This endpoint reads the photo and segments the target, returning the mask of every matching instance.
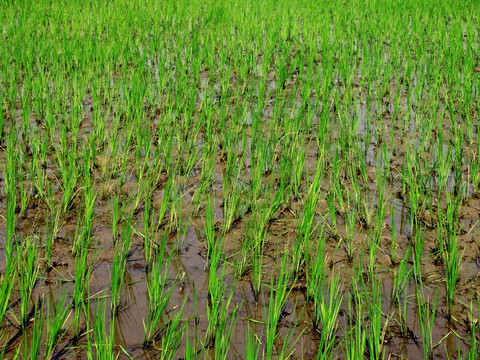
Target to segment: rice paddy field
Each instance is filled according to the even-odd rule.
[[[480,14],[477,1],[411,0],[314,1],[310,0],[214,0],[6,1],[0,2],[0,358],[11,359],[463,359],[480,359],[479,287],[480,283],[480,141],[479,137],[480,43]]]

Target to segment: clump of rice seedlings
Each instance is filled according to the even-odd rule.
[[[363,306],[363,300],[359,299],[357,299],[355,294],[353,300],[354,304],[352,307],[352,300],[348,297],[348,328],[346,329],[345,350],[346,359],[351,360],[360,359],[364,358],[365,347],[367,343],[367,334],[363,323],[365,314],[365,310]],[[354,286],[356,285],[354,280]]]
[[[339,276],[332,275],[331,280],[329,285],[327,285],[327,259],[324,254],[325,238],[321,233],[318,242],[315,257],[311,256],[309,258],[307,277],[307,298],[313,302],[313,328],[320,333],[320,340],[317,359],[329,359],[332,353],[335,341],[335,336],[338,324],[337,319],[343,299],[342,291],[339,279]]]
[[[87,146],[84,146],[82,153],[84,169],[83,173],[84,175],[84,208],[81,231],[78,237],[76,235],[72,250],[72,255],[75,256],[83,249],[88,249],[90,245],[92,235],[91,234],[95,205],[95,201],[97,196],[94,190],[91,177],[91,159],[92,155]]]
[[[112,203],[111,222],[112,232],[114,241],[118,240],[117,239],[117,228],[120,218],[121,218],[119,204],[120,199],[120,195],[118,192],[117,194],[113,196]]]
[[[145,151],[143,164],[138,164],[140,161],[139,157],[142,155],[140,150],[137,154],[137,166],[135,167],[139,169],[137,174],[137,178],[139,179],[136,193],[134,203],[134,209],[137,209],[141,200],[144,196],[148,194],[151,187],[152,176],[144,176],[147,168],[150,154],[150,149],[151,145],[149,141],[146,141],[145,144],[146,149],[143,151]],[[136,149],[141,150],[140,146]]]
[[[468,355],[468,360],[478,359],[480,355],[480,346],[479,341],[476,337],[480,335],[480,326],[478,318],[474,319],[473,312],[473,300],[470,303],[469,315],[470,319],[470,325],[469,327],[471,339],[470,342],[470,349]],[[477,299],[477,304],[480,304],[478,297]]]
[[[240,256],[236,259],[236,274],[240,277],[244,277],[247,273],[251,264],[253,266],[252,257],[256,253],[254,252],[252,256],[252,249],[255,249],[254,245],[252,232],[251,228],[252,222],[250,221],[246,221],[245,232],[245,237],[242,241],[240,252]]]
[[[315,229],[313,226],[316,215],[316,211],[318,206],[319,198],[320,183],[323,173],[323,163],[320,159],[317,163],[317,167],[316,172],[309,190],[303,203],[303,212],[297,215],[299,219],[298,230],[298,235],[293,247],[293,258],[292,260],[293,276],[299,276],[305,261],[306,252],[309,247],[310,236]]]
[[[110,277],[110,289],[112,298],[111,305],[111,309],[112,315],[117,315],[124,279],[126,263],[130,250],[131,244],[132,216],[130,215],[124,225],[122,232],[121,244],[117,243],[115,247],[115,251]]]
[[[251,284],[255,300],[258,301],[261,289],[262,283],[263,264],[264,248],[266,232],[262,226],[262,222],[257,222],[254,220],[250,220],[248,223],[246,231],[247,231],[245,242],[249,245],[247,249],[250,249],[250,259],[252,274],[252,280]]]
[[[380,248],[378,242],[377,244],[376,239],[374,235],[374,229],[371,229],[368,233],[369,242],[368,245],[368,260],[367,269],[366,273],[369,279],[373,281],[375,277],[375,271],[377,264],[377,256],[379,248]],[[363,257],[363,254],[360,256]]]
[[[275,341],[278,337],[280,333],[278,327],[283,311],[282,312],[286,300],[291,290],[288,290],[288,285],[290,277],[290,271],[292,270],[287,269],[287,258],[285,255],[282,259],[280,271],[277,276],[275,283],[273,279],[271,279],[269,300],[265,312],[266,323],[265,324],[265,343],[264,358],[272,358],[275,352]],[[284,341],[280,352],[276,354],[282,359],[288,348],[288,344],[293,331]]]
[[[397,314],[398,318],[397,321],[399,328],[400,333],[402,337],[406,339],[410,336],[410,332],[407,321],[408,319],[408,305],[409,307],[408,299],[409,295],[408,292],[408,288],[405,288],[400,295],[396,298],[397,308]]]
[[[419,318],[421,331],[421,336],[423,344],[423,348],[424,356],[425,360],[432,360],[434,357],[433,353],[435,347],[439,344],[434,344],[433,339],[433,329],[436,313],[437,295],[436,293],[432,303],[431,304],[430,299],[426,299],[425,297],[423,288],[417,287],[417,301],[419,314]]]
[[[335,235],[336,234],[337,234],[338,229],[337,228],[337,220],[335,204],[334,202],[335,196],[333,192],[330,192],[327,196],[327,200],[329,212],[330,220],[332,224],[332,229]]]
[[[0,109],[0,138],[3,138],[4,134],[5,120],[5,116],[3,106],[1,106]]]
[[[227,143],[225,167],[223,174],[223,179],[222,188],[224,220],[222,233],[225,234],[230,231],[232,226],[241,214],[242,209],[241,209],[243,189],[240,185],[241,173],[243,169],[245,154],[235,141],[235,135],[233,134],[226,135]]]
[[[387,324],[386,322],[382,327],[382,317],[383,315],[381,307],[381,282],[375,278],[371,284],[370,289],[366,289],[365,283],[363,282],[365,302],[367,305],[367,311],[369,319],[368,336],[368,341],[370,357],[372,359],[379,360],[384,358],[385,354],[385,350],[383,346]]]
[[[304,135],[298,132],[297,131],[295,137],[293,141],[293,146],[291,146],[290,150],[292,153],[292,180],[291,180],[294,199],[300,199],[301,195],[301,191],[300,190],[302,182],[305,162],[307,149],[304,145],[305,141]],[[300,124],[300,122],[297,123]]]
[[[70,306],[71,308],[71,301],[67,301],[67,292],[65,291],[58,290],[55,304],[52,300],[47,302],[47,315],[45,321],[46,334],[44,354],[44,358],[51,358],[57,346],[65,335],[67,330],[65,327],[71,313]]]
[[[457,200],[447,196],[447,206],[446,213],[441,212],[439,215],[439,226],[437,232],[437,237],[440,237],[440,246],[446,281],[446,297],[450,316],[451,312],[457,284],[460,273],[460,266],[463,253],[459,255],[458,233],[458,204]]]
[[[149,302],[147,316],[144,326],[145,335],[143,345],[144,348],[148,348],[156,339],[160,333],[159,325],[168,305],[174,288],[173,284],[168,284],[168,271],[171,259],[171,257],[168,257],[164,265],[165,244],[163,243],[156,257],[156,261],[152,265],[151,270],[147,278],[147,289]]]
[[[205,210],[205,224],[204,229],[206,241],[207,251],[206,266],[209,268],[214,267],[215,272],[217,268],[215,266],[219,266],[219,256],[221,251],[219,248],[219,244],[221,245],[220,239],[216,239],[215,232],[215,207],[213,198],[209,198],[206,205]]]
[[[46,192],[46,185],[47,181],[46,170],[42,164],[46,164],[40,160],[40,153],[41,155],[39,140],[32,142],[32,149],[33,147],[32,156],[32,164],[29,170],[31,179],[33,180],[34,187],[36,192],[40,198],[47,201],[49,200],[46,195],[45,190]]]
[[[157,233],[154,227],[154,223],[152,206],[151,201],[151,196],[146,196],[145,201],[143,219],[143,227],[144,233],[140,234],[144,240],[144,253],[147,270],[149,268],[151,263],[153,259],[154,253],[156,249],[154,239]]]
[[[185,241],[187,231],[190,224],[190,219],[188,218],[184,221],[183,225],[179,225],[180,226],[177,232],[176,233],[176,248],[177,252],[181,252],[183,246]],[[179,220],[180,224],[182,223],[182,218],[183,216],[181,212],[179,215],[180,216]]]
[[[184,332],[188,325],[183,319],[186,300],[184,300],[181,307],[165,326],[162,332],[161,337],[161,348],[160,346],[161,353],[160,358],[163,360],[171,360],[175,358],[183,336]],[[188,333],[187,336],[188,339]]]
[[[31,189],[30,189],[26,186],[24,186],[24,182],[23,167],[19,167],[20,175],[19,173],[20,181],[20,217],[25,218],[27,206],[30,198],[29,195],[31,193]]]
[[[61,186],[63,194],[62,197],[62,211],[66,212],[75,193],[75,187],[80,176],[77,164],[76,153],[75,151],[70,151],[67,147],[66,132],[61,132],[62,135],[60,141],[61,149],[59,149],[55,152],[56,156],[57,166],[61,174]]]
[[[82,313],[84,306],[85,299],[88,295],[89,284],[92,272],[92,266],[88,262],[88,249],[82,249],[82,251],[75,259],[75,273],[72,305],[74,314],[73,322],[73,326],[74,336],[77,337],[80,335],[81,330],[80,326]]]
[[[396,254],[398,247],[396,232],[396,215],[397,211],[394,205],[392,203],[390,211],[391,233],[390,261],[393,266],[395,264]]]
[[[251,206],[254,207],[258,206],[262,190],[262,181],[265,171],[266,161],[268,154],[268,141],[264,142],[259,142],[258,146],[254,147],[253,146],[255,139],[256,138],[252,138],[252,149],[250,153],[250,191],[250,198]]]
[[[230,348],[230,342],[233,331],[236,325],[238,314],[238,307],[236,304],[230,314],[228,311],[229,305],[233,296],[233,291],[231,291],[227,302],[222,307],[220,310],[218,324],[216,331],[214,348],[215,346],[215,359],[221,359],[226,360],[228,357],[228,352]]]
[[[445,253],[445,261],[444,259],[445,266],[446,288],[446,295],[449,312],[451,316],[453,302],[456,290],[456,286],[460,273],[460,265],[463,254],[458,254],[458,239],[451,239],[451,247],[449,251]]]
[[[314,316],[315,322],[314,326],[320,333],[320,342],[318,352],[317,359],[330,359],[334,348],[336,332],[338,325],[338,316],[343,299],[342,290],[340,283],[339,276],[332,275],[328,289],[325,283],[325,279],[323,279],[319,285],[319,290],[315,290],[316,296],[314,299]]]
[[[287,200],[287,196],[288,190],[285,184],[281,183],[276,189],[273,184],[269,184],[265,190],[264,194],[265,198],[260,201],[252,210],[253,216],[259,223],[258,227],[263,231],[267,231],[268,226],[273,219],[278,210],[284,205]]]
[[[23,243],[24,249],[19,248],[18,256],[19,258],[17,262],[19,266],[18,272],[18,276],[20,288],[20,315],[18,322],[23,332],[27,329],[29,319],[29,307],[34,288],[38,281],[39,274],[40,274],[37,255],[38,247],[36,238],[26,238],[24,245]]]
[[[24,340],[25,358],[36,360],[39,358],[41,345],[43,336],[44,324],[44,316],[42,308],[42,301],[35,301],[34,310],[35,317],[33,320],[33,325],[30,332],[27,337],[27,332],[24,333]]]
[[[0,324],[1,324],[9,307],[9,301],[11,297],[14,285],[16,282],[16,278],[18,274],[16,270],[16,263],[18,260],[17,256],[12,258],[9,262],[7,257],[6,267],[4,271],[0,275]],[[4,334],[0,335],[0,340],[2,340]]]
[[[377,206],[373,233],[377,244],[380,244],[382,234],[382,230],[384,225],[385,219],[385,205],[389,198],[385,199],[386,187],[386,181],[379,170],[377,168],[377,186],[378,202]]]
[[[87,356],[89,360],[93,359],[94,349],[95,351],[96,359],[113,359],[118,357],[114,348],[115,337],[114,339],[115,328],[114,324],[115,320],[115,316],[108,316],[108,311],[106,305],[105,300],[95,300],[95,315],[93,321],[93,329],[90,329],[90,324],[88,325],[89,331],[88,330],[87,345],[88,349]],[[111,319],[109,324],[107,327],[107,318]]]
[[[259,358],[259,354],[260,346],[261,345],[260,340],[252,329],[251,326],[248,326],[246,334],[245,345],[246,350],[245,351],[246,356],[245,359],[248,360],[255,360]]]
[[[392,155],[392,151],[388,149],[388,145],[385,141],[382,145],[382,155],[381,153],[383,163],[383,167],[384,175],[386,179],[390,179],[391,173],[391,166],[390,164]]]
[[[116,246],[115,250],[115,254],[113,259],[112,268],[110,274],[110,290],[112,298],[111,305],[112,314],[115,315],[117,314],[122,289],[123,285],[124,271],[126,263],[126,259],[123,255],[123,251],[119,250],[120,246]]]
[[[195,344],[196,343],[196,339],[192,342],[189,337],[188,325],[187,327],[186,325],[185,334],[185,349],[183,358],[186,360],[190,360],[197,359],[197,353],[200,357],[203,353],[203,349],[198,352],[197,352]]]
[[[177,236],[181,231],[183,215],[183,210],[182,197],[179,193],[184,185],[179,183],[179,187],[173,196],[175,196],[172,200],[172,204],[170,213],[170,217],[167,228],[169,233],[172,234],[177,233]]]
[[[405,187],[406,192],[408,188],[408,195],[410,207],[410,218],[412,230],[417,223],[418,216],[422,213],[425,208],[426,204],[426,198],[423,194],[422,186],[421,180],[417,174],[421,174],[422,172],[415,156],[410,152],[410,148],[407,148],[405,164],[401,166],[403,166],[405,170],[406,181]]]
[[[412,248],[413,247],[409,246],[406,251],[404,256],[397,267],[393,269],[393,277],[394,281],[393,283],[392,298],[397,299],[400,297],[406,288],[412,274],[412,268],[408,266],[410,261],[410,256],[412,252]]]
[[[17,176],[16,172],[17,164],[17,156],[16,145],[17,139],[15,131],[11,131],[7,137],[6,156],[6,166],[2,168],[4,174],[5,182],[6,206],[6,232],[4,250],[6,261],[6,269],[10,268],[14,258],[13,251],[15,241],[15,237],[16,218],[15,214],[17,203],[17,191],[16,187],[17,181]]]
[[[189,134],[186,140],[187,144],[186,146],[185,157],[183,162],[181,165],[183,174],[187,179],[194,169],[198,164],[198,155],[201,151],[201,147],[197,145],[199,138],[199,133],[201,129],[201,122],[199,121],[193,125],[194,127],[193,133]]]
[[[66,222],[62,218],[62,214],[61,209],[59,209],[57,205],[56,207],[51,207],[46,222],[44,234],[44,241],[45,261],[47,264],[47,269],[51,269],[51,260],[52,248],[56,237],[60,228]],[[49,192],[51,192],[51,188],[49,188]]]
[[[354,258],[355,249],[354,242],[354,237],[356,218],[357,214],[356,207],[352,206],[349,212],[346,214],[345,219],[346,235],[344,248],[347,255],[347,261],[352,262]]]
[[[400,329],[400,333],[405,337],[408,336],[407,317],[408,301],[408,283],[411,277],[412,273],[412,267],[407,266],[410,262],[411,246],[409,246],[403,258],[400,262],[398,268],[395,268],[393,272],[394,276],[394,281],[392,293],[392,297],[396,303],[398,307],[398,319],[397,321]]]
[[[448,179],[452,165],[452,151],[450,143],[445,152],[443,148],[444,144],[442,132],[440,132],[437,144],[438,148],[436,151],[435,157],[437,161],[435,163],[435,168],[438,175],[437,186],[437,197],[444,191],[448,191],[447,186]]]
[[[220,348],[215,350],[219,356],[226,356],[227,348],[223,348],[221,341],[216,337],[220,335],[223,340],[229,342],[229,336],[225,337],[228,333],[223,332],[230,326],[235,323],[237,309],[236,305],[231,315],[228,313],[230,305],[232,301],[236,285],[235,279],[232,280],[232,285],[228,293],[225,282],[226,278],[226,266],[224,262],[218,276],[218,269],[220,266],[221,259],[224,255],[221,248],[221,243],[219,241],[218,250],[214,252],[208,271],[208,296],[207,311],[208,325],[205,337],[205,343],[217,346]],[[231,317],[229,324],[227,321]]]
[[[214,165],[215,159],[215,151],[213,142],[207,142],[204,147],[202,159],[202,168],[201,172],[202,176],[201,178],[194,196],[192,200],[192,203],[194,207],[193,216],[195,216],[199,213],[202,201],[204,196],[211,187],[213,180]]]
[[[413,269],[414,277],[417,283],[417,284],[421,285],[423,281],[422,276],[421,266],[422,254],[424,248],[425,242],[425,234],[421,227],[418,227],[415,233],[413,253]]]

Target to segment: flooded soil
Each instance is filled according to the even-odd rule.
[[[22,97],[23,92],[35,93],[22,74],[17,97],[0,97],[2,128],[0,146],[0,283],[13,285],[0,326],[0,358],[30,358],[34,335],[38,336],[38,356],[53,359],[102,358],[96,331],[105,332],[118,359],[218,359],[224,334],[229,360],[267,357],[273,300],[281,297],[281,276],[295,264],[295,251],[301,254],[297,269],[288,272],[285,298],[278,310],[272,358],[318,359],[324,333],[315,322],[316,310],[310,282],[315,264],[324,263],[327,285],[339,276],[338,311],[331,358],[344,359],[354,336],[364,329],[363,357],[374,359],[371,333],[374,315],[367,311],[378,288],[381,346],[385,359],[424,359],[425,340],[422,336],[425,317],[431,316],[431,359],[468,358],[479,316],[480,260],[480,163],[478,123],[478,69],[436,79],[435,88],[424,65],[435,60],[440,48],[426,49],[428,59],[406,60],[390,40],[366,42],[349,46],[351,60],[327,54],[328,49],[306,48],[303,30],[290,28],[274,33],[283,40],[277,44],[263,35],[248,51],[238,46],[238,54],[221,53],[221,43],[250,37],[229,26],[222,37],[210,34],[208,16],[202,13],[202,25],[190,22],[187,41],[179,30],[159,48],[149,49],[150,29],[145,36],[99,57],[126,56],[116,64],[89,64],[100,74],[90,73],[83,91],[78,91],[75,77],[58,80],[51,74],[44,94]],[[166,275],[163,288],[172,291],[151,339],[145,339],[152,307],[152,276]],[[448,302],[447,259],[439,248],[451,238],[457,239],[459,266],[452,304]],[[313,224],[304,243],[301,227],[308,214],[305,207],[314,195],[319,197],[312,211]],[[463,104],[458,94],[448,97],[450,82],[463,89],[468,81],[472,101]],[[344,33],[340,17],[327,27],[331,45]],[[172,357],[166,357],[167,340],[182,334]],[[217,284],[223,291],[217,298],[222,305],[212,314],[215,298],[211,284]],[[61,88],[65,95],[50,108],[45,103]],[[8,277],[9,252],[13,247],[15,275]],[[92,42],[111,36],[99,27]],[[312,196],[316,170],[321,167],[319,185]],[[212,256],[219,250],[218,269],[212,270]],[[54,319],[61,323],[56,334],[50,333]],[[7,90],[7,81],[0,76],[0,91]],[[379,62],[373,72],[369,61]],[[427,311],[419,308],[420,296]],[[143,59],[141,68],[134,59]],[[368,49],[379,54],[361,53]]]

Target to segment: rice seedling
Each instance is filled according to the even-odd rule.
[[[294,146],[291,147],[293,162],[292,182],[293,194],[295,200],[300,198],[304,167],[307,149],[303,146],[304,140],[301,136],[298,131],[295,132],[299,135],[294,139]]]
[[[142,234],[140,233],[144,240],[144,252],[145,260],[147,268],[149,268],[153,258],[155,250],[155,244],[153,240],[156,236],[157,232],[154,227],[154,222],[152,206],[151,201],[151,196],[146,196],[145,201],[143,219],[143,227],[144,233]],[[138,231],[132,230],[138,233]]]
[[[88,347],[89,351],[87,352],[89,359],[93,359],[93,349],[95,349],[96,359],[113,359],[118,357],[114,348],[114,337],[115,329],[114,325],[115,319],[113,316],[108,316],[108,311],[105,300],[95,300],[95,316],[93,320],[93,329],[90,329],[90,323],[88,326],[89,330],[88,343]],[[111,319],[109,324],[107,327],[107,318]]]
[[[0,325],[9,307],[9,301],[16,282],[17,273],[16,268],[17,257],[14,257],[13,259],[7,262],[5,270],[0,274]],[[1,335],[0,340],[4,337]]]
[[[434,325],[436,311],[437,299],[437,295],[436,293],[432,303],[431,304],[430,299],[426,299],[423,290],[417,288],[417,302],[419,310],[419,316],[421,331],[421,335],[423,343],[423,348],[424,356],[425,360],[430,360],[434,358],[433,351],[437,344],[434,344],[432,334],[432,329]]]
[[[248,263],[244,260],[244,266],[250,264],[251,264],[252,276],[252,280],[251,285],[255,300],[258,302],[262,284],[262,276],[264,248],[266,233],[262,227],[262,223],[251,221],[248,225],[247,233],[247,237],[244,241],[244,251],[250,253],[245,255],[250,257]]]
[[[346,214],[345,220],[346,230],[345,249],[347,256],[348,261],[351,262],[354,258],[355,247],[354,244],[354,236],[356,220],[356,216],[357,210],[356,212],[355,206],[352,206],[350,211]]]
[[[205,337],[205,344],[211,344],[215,346],[215,354],[221,358],[226,358],[228,351],[228,344],[231,334],[232,329],[235,325],[238,307],[238,305],[234,305],[232,312],[229,313],[230,304],[231,304],[236,286],[236,282],[233,278],[230,290],[227,292],[226,278],[227,277],[225,263],[222,265],[219,276],[217,271],[220,266],[221,258],[223,255],[220,244],[219,249],[215,252],[208,270],[208,294],[207,313],[208,325]]]
[[[316,215],[319,199],[320,181],[323,174],[323,165],[322,161],[317,161],[317,168],[312,183],[303,205],[303,213],[297,216],[301,219],[298,226],[298,236],[293,249],[293,272],[294,276],[298,276],[305,262],[306,252],[309,247],[309,243],[310,237],[315,228],[313,225]]]
[[[144,348],[148,348],[156,339],[160,333],[161,329],[158,328],[162,318],[166,310],[173,292],[174,288],[173,284],[168,284],[168,271],[171,259],[171,256],[167,258],[164,265],[165,247],[164,243],[156,256],[156,260],[153,264],[147,282],[147,288],[149,299],[148,311],[144,327],[145,335],[143,345]]]
[[[323,284],[319,284],[322,294],[320,296],[320,291],[316,290],[316,296],[314,299],[314,316],[316,324],[313,325],[320,333],[320,341],[317,359],[330,359],[333,351],[335,342],[335,337],[338,325],[337,319],[343,299],[341,292],[342,290],[340,286],[339,275],[331,277],[332,278],[327,290],[324,279]],[[326,298],[322,295],[326,293]]]
[[[288,284],[290,276],[289,269],[287,269],[287,261],[285,255],[282,259],[280,272],[277,277],[276,281],[272,280],[271,279],[269,301],[265,316],[266,320],[265,337],[265,348],[264,357],[269,358],[273,356],[275,350],[274,345],[279,333],[278,327],[284,305],[290,291],[288,288]],[[281,359],[288,344],[288,339],[284,339],[283,345],[278,355]]]
[[[76,165],[77,160],[76,157],[76,152],[67,150],[67,145],[66,140],[64,136],[62,136],[61,141],[61,150],[56,152],[57,158],[57,165],[61,172],[61,183],[63,195],[62,200],[62,207],[64,212],[66,211],[71,202],[73,196],[75,192],[75,187],[77,183],[79,176],[79,170]],[[67,135],[62,132],[61,134]],[[49,198],[53,198],[50,195]]]
[[[445,263],[446,285],[446,295],[448,306],[450,313],[453,303],[454,298],[456,291],[456,285],[459,278],[460,270],[460,265],[462,254],[458,255],[458,243],[456,240],[452,240],[451,249],[446,255]]]
[[[16,191],[16,180],[17,155],[15,150],[16,136],[15,131],[12,131],[7,138],[6,159],[6,166],[2,169],[5,177],[5,192],[7,201],[6,206],[6,230],[4,249],[6,260],[6,267],[8,269],[13,257],[13,246],[15,238],[15,223],[16,225],[15,211],[17,202]]]
[[[224,360],[228,358],[231,337],[234,329],[236,325],[238,314],[238,307],[239,306],[235,305],[231,313],[228,315],[228,307],[231,297],[226,305],[221,308],[218,325],[216,329],[215,340],[215,359],[222,359]]]
[[[188,327],[187,325],[185,336],[185,346],[184,359],[187,360],[196,359],[197,357],[198,352],[196,350],[195,342],[193,345],[188,335]],[[203,353],[200,353],[200,357],[202,354]]]
[[[123,247],[117,246],[115,249],[115,253],[113,261],[112,268],[110,274],[110,290],[112,298],[111,305],[111,311],[113,315],[117,314],[120,301],[121,293],[124,281],[124,271],[126,263],[126,257],[123,250]]]
[[[334,196],[331,192],[327,197],[328,204],[329,210],[330,220],[331,220],[334,233],[338,232],[337,231],[337,222],[336,211],[334,203]]]
[[[246,349],[245,354],[246,354],[245,358],[246,360],[250,360],[257,359],[259,355],[260,347],[260,342],[257,336],[250,326],[249,326],[246,333],[246,338],[245,345]]]
[[[421,286],[423,280],[421,268],[422,254],[425,244],[425,236],[424,231],[419,227],[415,233],[413,253],[413,269],[414,277],[417,283]]]
[[[382,327],[382,315],[383,315],[381,307],[381,284],[378,280],[374,279],[369,290],[369,292],[365,287],[365,283],[363,283],[365,298],[365,302],[367,305],[367,311],[369,319],[368,337],[368,341],[370,358],[375,359],[384,359],[385,355],[385,350],[383,347],[388,320]]]
[[[230,231],[231,227],[241,214],[242,210],[242,188],[239,183],[243,166],[245,155],[245,151],[238,155],[237,144],[233,141],[233,135],[227,137],[227,142],[226,146],[227,148],[226,161],[222,185],[224,221],[222,232],[225,234]]]
[[[478,321],[478,319],[475,319],[473,315],[473,301],[471,301],[470,304],[469,317],[470,315],[470,333],[471,339],[470,350],[468,354],[468,360],[471,360],[477,358],[480,354],[480,348],[477,337],[480,333],[480,329]],[[477,297],[477,303],[479,302]]]
[[[209,268],[213,268],[213,272],[217,270],[219,264],[221,251],[221,242],[216,238],[215,229],[215,208],[214,201],[211,197],[206,205],[205,210],[205,236],[207,244],[207,253],[206,266]]]
[[[44,321],[45,321],[43,313],[41,306],[41,302],[35,300],[34,310],[34,314],[38,314],[37,315],[34,320],[31,332],[28,337],[26,331],[24,334],[24,340],[25,358],[28,358],[34,360],[38,359],[40,356],[40,348],[42,340],[44,328]]]
[[[309,259],[309,271],[306,273],[312,275],[307,277],[307,297],[313,301],[313,328],[320,333],[320,339],[317,359],[330,359],[333,351],[338,323],[337,319],[343,299],[341,285],[339,276],[332,274],[330,284],[327,285],[327,260],[324,256],[325,237],[321,235],[318,241],[316,253],[316,257],[311,256]]]
[[[20,306],[20,313],[17,321],[23,332],[27,329],[29,318],[29,313],[30,301],[32,297],[33,291],[38,281],[39,273],[39,267],[37,257],[37,240],[33,238],[25,239],[24,249],[19,249],[17,262],[19,266],[19,271],[18,278],[19,276],[20,294],[21,299]]]
[[[120,199],[119,198],[119,194],[117,194],[117,195],[113,197],[113,201],[112,207],[113,207],[111,215],[111,223],[113,238],[115,241],[117,238],[117,227],[121,216],[119,212],[119,203]]]
[[[73,295],[72,303],[74,316],[73,319],[73,329],[75,336],[79,336],[81,331],[81,323],[85,300],[88,296],[89,284],[92,273],[92,268],[91,263],[88,262],[88,252],[85,248],[75,259],[75,273]]]
[[[166,359],[170,360],[175,358],[183,336],[184,331],[187,327],[188,324],[183,320],[184,313],[184,309],[186,301],[184,301],[181,307],[166,325],[162,332],[163,332],[161,342],[161,360]]]
[[[349,315],[348,328],[346,331],[346,341],[345,350],[346,359],[356,359],[363,358],[366,344],[367,340],[367,336],[366,331],[363,325],[363,318],[365,310],[362,303],[355,301],[355,311],[353,311],[352,306],[352,301],[349,297],[348,302],[348,313]]]
[[[67,301],[67,291],[57,290],[56,303],[53,301],[47,301],[47,315],[45,321],[46,334],[44,354],[44,358],[51,358],[55,351],[57,345],[65,335],[67,329],[65,328],[71,313],[70,306],[71,308],[71,301]]]
[[[214,154],[214,149],[213,144],[208,144],[206,148],[204,148],[202,159],[202,169],[201,171],[202,177],[196,191],[194,196],[193,203],[195,209],[193,213],[194,216],[198,215],[200,208],[204,195],[208,190],[211,186],[213,180]]]
[[[390,261],[393,266],[395,263],[396,256],[396,252],[398,248],[398,245],[396,237],[396,217],[397,211],[394,205],[392,204],[390,211],[390,215],[391,223],[390,227],[391,229],[391,244]]]

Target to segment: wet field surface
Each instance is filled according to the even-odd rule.
[[[330,5],[298,2],[299,12],[264,1],[263,5],[169,4],[163,10],[136,1],[91,9],[83,16],[73,3],[63,9],[41,2],[32,18],[11,4],[1,39],[16,51],[12,60],[2,48],[0,62],[0,268],[0,350],[5,358],[46,358],[221,359],[289,358],[296,359],[417,359],[452,358],[474,359],[478,354],[480,170],[478,128],[478,20],[454,4],[438,10],[431,5],[397,4],[385,14],[390,24],[382,33],[372,20],[381,21],[387,1],[371,1],[366,8],[354,3],[341,11]],[[22,49],[19,28],[36,40]],[[106,21],[113,13],[126,20],[112,24]],[[76,13],[81,20],[72,20],[68,14]]]

